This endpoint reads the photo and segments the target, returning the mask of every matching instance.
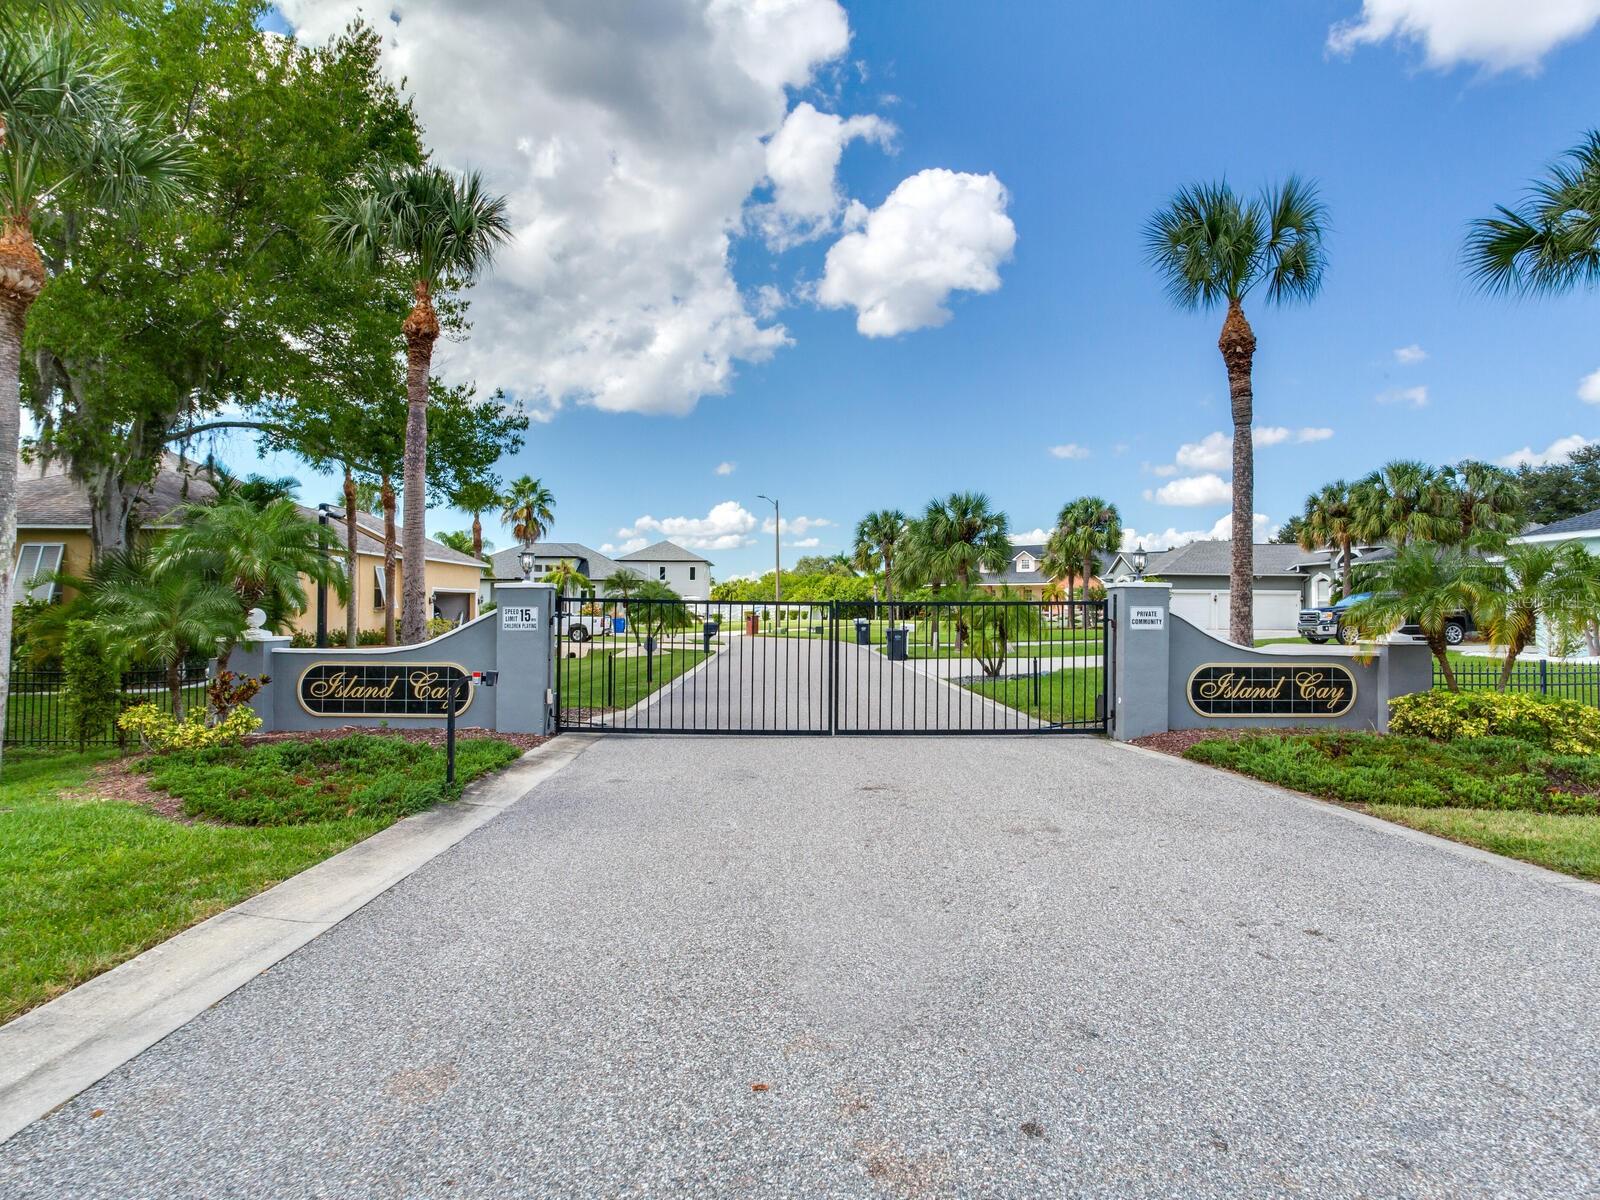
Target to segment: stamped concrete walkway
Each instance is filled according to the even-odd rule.
[[[1600,902],[1592,892],[1505,867],[1231,776],[1094,741],[1035,737],[991,740],[605,739],[526,800],[0,1149],[0,1196],[21,1197],[242,1196],[1581,1196],[1600,1192]]]

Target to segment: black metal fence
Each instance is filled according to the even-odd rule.
[[[82,745],[98,747],[124,745],[126,740],[109,720],[82,741],[68,725],[65,673],[60,670],[12,667],[5,715],[4,742],[6,746],[43,746],[76,747]],[[164,669],[125,671],[120,686],[124,708],[151,702],[170,714],[175,706]],[[181,694],[185,710],[206,703],[207,672],[204,666],[186,667],[181,677]]]
[[[1600,707],[1600,663],[1573,663],[1541,659],[1534,661],[1518,661],[1504,689],[1509,692],[1529,693],[1573,700]],[[1467,662],[1455,657],[1451,666],[1460,690],[1494,690],[1499,688],[1504,660],[1488,659]],[[1442,668],[1435,658],[1433,665],[1433,683],[1436,688],[1448,687]]]

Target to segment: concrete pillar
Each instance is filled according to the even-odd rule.
[[[1125,741],[1168,730],[1170,670],[1170,583],[1138,582],[1106,585],[1109,618],[1112,624],[1111,655],[1112,670],[1108,688],[1112,710],[1111,735],[1117,740]]]
[[[532,582],[496,582],[492,591],[497,610],[489,616],[497,623],[496,665],[499,672],[496,706],[499,731],[544,734],[554,732],[553,691],[557,631],[552,620],[555,594],[551,584]]]
[[[250,702],[250,706],[263,721],[263,730],[270,731],[279,727],[276,717],[276,697],[278,692],[293,688],[294,680],[279,678],[273,660],[275,650],[288,648],[292,641],[291,636],[270,634],[257,627],[249,630],[230,655],[229,668],[234,673],[247,676],[268,677],[269,681]]]
[[[1396,638],[1384,646],[1378,666],[1379,687],[1383,698],[1374,717],[1374,726],[1382,732],[1388,729],[1389,714],[1388,701],[1400,696],[1431,689],[1433,685],[1433,656],[1426,644],[1407,639]]]

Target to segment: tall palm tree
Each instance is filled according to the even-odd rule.
[[[1548,169],[1545,178],[1533,184],[1517,207],[1497,206],[1496,215],[1473,222],[1466,242],[1466,265],[1471,279],[1487,293],[1562,294],[1581,284],[1590,288],[1600,284],[1600,130],[1590,130],[1579,144]]]
[[[499,502],[503,505],[501,521],[513,526],[513,535],[526,549],[543,538],[553,523],[555,502],[552,491],[540,480],[524,475],[512,483]]]
[[[1394,558],[1369,565],[1363,572],[1363,583],[1373,594],[1351,606],[1346,617],[1364,637],[1388,633],[1408,623],[1415,623],[1439,664],[1449,690],[1460,690],[1449,658],[1445,627],[1462,611],[1475,612],[1490,588],[1483,562],[1460,547],[1414,542],[1398,547]]]
[[[1392,460],[1360,482],[1353,497],[1355,533],[1363,542],[1384,541],[1401,548],[1415,541],[1448,544],[1458,541],[1459,525],[1455,493],[1443,471],[1415,460]]]
[[[858,549],[869,546],[881,564],[884,574],[884,599],[887,606],[893,606],[895,563],[909,536],[909,523],[905,514],[897,508],[871,511],[858,522],[855,532],[855,541]]]
[[[1186,310],[1227,308],[1218,344],[1228,375],[1233,422],[1230,602],[1230,637],[1245,646],[1253,641],[1253,397],[1252,370],[1256,339],[1243,310],[1244,299],[1260,285],[1269,306],[1313,298],[1320,289],[1325,267],[1323,241],[1328,216],[1314,185],[1293,175],[1279,186],[1267,188],[1253,200],[1240,199],[1226,182],[1185,186],[1146,224],[1147,257],[1165,281],[1171,302]]]
[[[1444,471],[1445,481],[1455,490],[1454,506],[1459,522],[1457,537],[1463,543],[1482,539],[1502,540],[1518,533],[1526,517],[1526,502],[1521,485],[1513,473],[1502,468],[1474,460],[1466,460]]]
[[[401,634],[406,644],[424,640],[428,616],[424,563],[426,492],[427,411],[432,351],[441,329],[432,297],[445,284],[467,283],[490,265],[496,248],[510,237],[505,198],[487,194],[477,172],[457,176],[435,166],[375,170],[362,185],[343,194],[328,217],[331,242],[345,255],[376,270],[398,265],[411,276],[414,304],[401,325],[407,351],[408,410],[404,456],[403,558],[405,563]]]
[[[466,482],[458,489],[453,498],[455,506],[472,515],[472,527],[471,554],[477,558],[483,558],[483,544],[481,515],[500,506],[502,502],[497,480],[486,478]]]
[[[978,492],[955,492],[944,498],[930,501],[915,528],[916,556],[920,576],[938,583],[954,583],[964,589],[972,585],[976,574],[983,569],[998,571],[1003,569],[1012,552],[1006,513],[994,511],[986,495]]]
[[[106,208],[173,203],[191,173],[187,145],[161,133],[152,115],[125,102],[118,68],[104,53],[85,44],[60,22],[0,22],[0,648],[10,645],[20,425],[20,367],[28,311],[47,284],[46,268],[33,235],[35,218],[54,217],[63,192],[77,193],[89,204]],[[0,712],[6,707],[9,684],[9,655],[0,653]]]
[[[1338,552],[1340,560],[1341,595],[1352,595],[1352,552],[1357,536],[1356,510],[1350,485],[1345,480],[1337,480],[1324,486],[1307,498],[1297,533],[1297,543],[1302,550],[1311,551],[1332,547]]]

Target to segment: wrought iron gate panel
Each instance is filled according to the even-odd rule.
[[[692,601],[564,597],[557,604],[556,712],[558,729],[587,731],[823,735],[1103,732],[1107,727],[1105,693],[1111,650],[1105,603],[1098,601],[1038,602],[795,603]]]

